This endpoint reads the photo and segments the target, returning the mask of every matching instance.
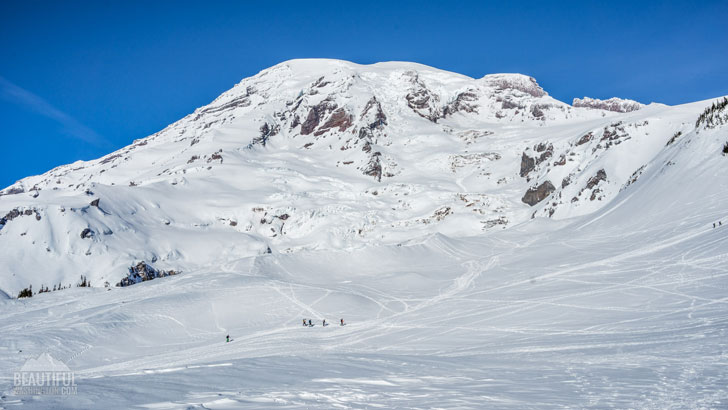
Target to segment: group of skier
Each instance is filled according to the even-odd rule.
[[[304,318],[302,321],[302,325],[308,327],[313,327],[314,325],[312,319],[308,319],[308,320]],[[322,319],[322,326],[326,327],[330,324],[326,322],[326,319]],[[346,324],[343,318],[341,318],[340,321],[340,326],[345,326]],[[232,340],[228,334],[226,337],[226,343],[233,341],[233,338]]]
[[[314,325],[312,321],[312,319],[308,319],[308,320],[304,318],[302,321],[302,325],[304,326],[313,327]],[[326,319],[322,319],[322,326],[324,326],[324,327],[329,325],[326,321]],[[340,326],[345,326],[345,323],[343,318],[341,318],[340,321]]]
[[[718,221],[718,226],[722,226],[722,221]],[[713,228],[716,228],[716,223],[713,223]]]

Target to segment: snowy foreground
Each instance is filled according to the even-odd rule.
[[[537,223],[487,238],[452,239],[439,235],[401,246],[376,247],[354,252],[317,252],[247,258],[212,271],[203,271],[147,282],[123,289],[77,289],[43,295],[30,301],[5,301],[1,313],[0,375],[8,375],[40,352],[47,351],[76,371],[77,396],[16,397],[9,393],[11,380],[3,379],[3,409],[25,404],[34,407],[176,408],[361,407],[454,408],[725,408],[728,404],[728,293],[728,231],[707,226],[725,210],[717,206],[697,216],[686,213],[670,225],[627,217],[630,210],[616,208],[588,221],[564,226]],[[349,325],[320,327],[320,318],[335,322],[342,316]],[[628,219],[633,230],[626,234],[616,221]],[[304,328],[300,323],[302,317],[315,319],[316,327]],[[223,342],[228,333],[235,341]]]
[[[0,409],[27,408],[181,409],[196,408],[505,408],[728,409],[728,154],[728,102],[708,113],[713,100],[672,107],[619,100],[580,100],[572,106],[550,98],[530,76],[493,74],[477,80],[411,63],[388,63],[365,66],[330,60],[300,60],[280,64],[242,82],[216,100],[164,130],[98,160],[76,163],[25,179],[0,192]],[[39,370],[74,375],[75,395],[17,395],[18,377]],[[124,287],[113,287],[141,260],[180,273]],[[68,288],[17,299],[24,287],[59,284]],[[95,287],[72,287],[83,274]],[[302,327],[301,319],[312,319],[314,327]]]

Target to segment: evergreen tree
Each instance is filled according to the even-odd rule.
[[[29,287],[24,289],[19,292],[18,297],[19,298],[33,297],[32,287],[32,285],[29,285]]]

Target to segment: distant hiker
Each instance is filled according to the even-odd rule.
[[[226,343],[229,342],[230,342],[230,337],[228,334],[226,337]]]
[[[308,323],[309,324],[307,325],[312,327],[313,326],[312,321],[313,320],[309,319]]]
[[[713,228],[717,227],[716,226],[714,222],[713,224]]]
[[[344,320],[342,317],[340,320],[340,325],[343,326],[345,325]]]
[[[307,326],[306,320],[304,317],[303,322],[303,326]]]
[[[720,220],[719,222],[719,226],[722,226],[722,222]]]
[[[324,319],[323,318],[322,325],[323,326],[325,327],[326,325],[326,320]]]

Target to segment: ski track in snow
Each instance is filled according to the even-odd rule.
[[[428,248],[447,270],[430,271],[425,264],[416,269],[437,279],[416,293],[375,281],[357,284],[339,280],[306,283],[308,267],[300,263],[297,282],[260,278],[260,291],[241,291],[248,297],[265,289],[290,316],[256,331],[214,323],[214,332],[191,326],[174,310],[175,302],[125,323],[137,333],[160,322],[185,334],[181,343],[152,343],[137,347],[142,350],[113,364],[103,364],[88,354],[98,348],[90,343],[68,363],[76,365],[79,388],[86,395],[113,396],[118,409],[132,404],[146,408],[391,407],[425,408],[437,403],[437,407],[556,408],[721,408],[728,398],[724,387],[728,374],[726,349],[728,298],[715,292],[726,287],[725,236],[696,242],[706,231],[692,228],[674,236],[593,260],[565,266],[556,262],[536,275],[510,241],[490,241],[489,254],[473,260],[470,250],[455,251],[439,242]],[[159,281],[139,285],[140,294],[113,289],[109,296],[124,295],[125,305],[105,301],[104,292],[93,293],[83,300],[51,302],[28,312],[2,312],[2,333],[27,331],[33,327],[13,325],[14,318],[30,318],[29,312],[55,331],[32,331],[38,335],[63,334],[65,326],[102,326],[111,316],[149,300],[147,294],[175,294],[182,290]],[[337,326],[328,301],[341,295],[365,302],[374,315],[353,320],[345,327]],[[84,406],[70,398],[41,397],[32,401],[34,406]],[[333,322],[330,327],[303,328],[298,321],[305,315]],[[563,239],[565,253],[596,243]],[[32,403],[7,396],[0,402],[4,409]],[[232,334],[234,341],[224,344],[222,329]],[[193,273],[184,280],[191,283],[204,273]],[[551,245],[531,245],[527,252],[540,252],[538,248]],[[230,270],[220,276],[244,278]],[[56,309],[52,322],[42,315]],[[605,234],[598,242],[611,243],[612,238]],[[581,318],[582,312],[593,312],[599,316]],[[629,295],[645,299],[635,305]],[[78,314],[79,309],[94,312],[91,316]],[[288,276],[290,267],[276,264]],[[519,274],[512,271],[514,263],[521,266]],[[152,382],[155,393],[142,386]],[[0,351],[7,359],[11,353],[7,348]],[[541,293],[539,286],[553,290]],[[161,400],[148,400],[157,394]]]

